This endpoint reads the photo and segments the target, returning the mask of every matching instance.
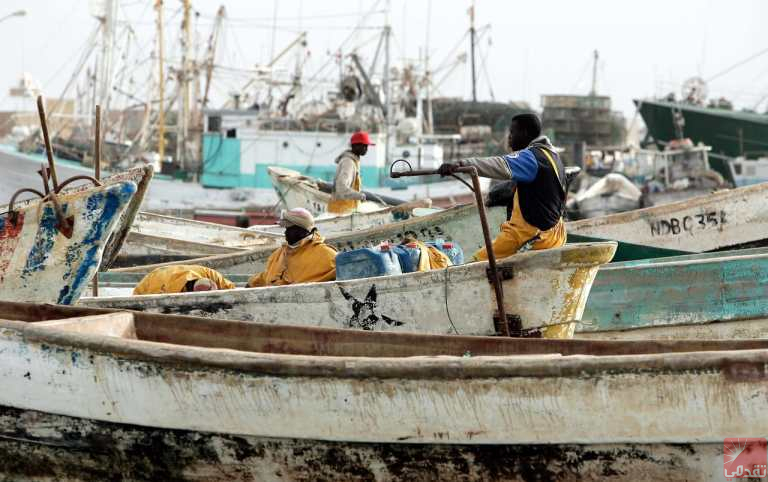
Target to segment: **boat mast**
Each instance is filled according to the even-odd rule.
[[[97,94],[93,104],[100,105],[105,116],[108,115],[109,104],[112,82],[112,74],[113,58],[112,53],[114,48],[115,32],[115,27],[117,11],[117,0],[104,0],[104,8],[103,15],[99,19],[101,26],[101,31],[102,37],[100,58],[97,64],[96,75],[97,77],[95,89]]]
[[[590,96],[596,96],[597,78],[597,68],[599,55],[598,50],[594,50],[594,57],[592,77],[592,81],[591,85]]]
[[[426,91],[426,134],[434,134],[434,122],[431,89],[431,85],[432,81],[430,67],[430,45],[431,23],[432,0],[428,0],[427,7],[427,18],[425,46],[425,57],[424,61],[425,65],[425,73],[424,84]]]
[[[165,141],[164,137],[165,133],[164,92],[164,72],[163,59],[164,53],[163,30],[163,0],[156,0],[157,20],[158,56],[159,101],[158,114],[158,153],[162,164],[165,153]]]
[[[188,167],[187,148],[189,133],[190,101],[190,70],[189,68],[191,44],[190,14],[191,10],[191,0],[182,0],[183,4],[183,11],[181,49],[182,53],[181,64],[181,68],[179,72],[179,79],[181,94],[182,97],[179,104],[179,114],[176,151],[176,156],[182,171]]]
[[[474,0],[469,10],[470,22],[470,46],[471,66],[472,88],[472,98],[473,102],[477,102],[476,83],[476,63],[475,56],[476,46],[475,11],[475,5]]]
[[[383,86],[385,97],[385,166],[390,160],[392,131],[391,127],[392,121],[392,103],[390,71],[390,62],[391,54],[390,43],[391,31],[390,18],[391,2],[387,0],[386,19],[384,30],[385,39],[385,59],[383,77]]]

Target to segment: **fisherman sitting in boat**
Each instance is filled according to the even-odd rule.
[[[361,131],[353,134],[350,141],[351,146],[336,158],[335,162],[337,165],[330,202],[328,203],[327,212],[337,214],[346,214],[356,211],[360,203],[366,200],[365,194],[361,192],[360,158],[366,154],[369,145],[376,145],[371,142],[367,132]]]
[[[133,295],[142,295],[172,293],[192,292],[231,289],[235,288],[234,284],[214,269],[198,265],[173,265],[155,269],[144,277],[133,290]]]
[[[563,164],[548,138],[541,135],[541,122],[536,114],[528,113],[516,115],[511,122],[507,143],[514,153],[500,156],[464,159],[455,164],[445,163],[439,167],[440,174],[444,176],[455,173],[458,166],[475,166],[480,176],[505,180],[513,179],[516,183],[511,219],[501,225],[500,233],[493,242],[493,252],[498,259],[513,255],[528,242],[532,242],[532,249],[537,250],[560,247],[566,243],[566,230],[563,218],[566,198],[565,175]],[[484,247],[472,256],[475,261],[487,260],[487,252]]]
[[[267,262],[265,271],[251,277],[248,282],[247,287],[256,287],[286,285],[298,283],[319,282],[336,280],[335,258],[337,253],[335,249],[324,243],[324,239],[318,232],[311,213],[303,208],[295,208],[283,212],[281,216],[281,224],[285,229],[286,243],[271,254]]]

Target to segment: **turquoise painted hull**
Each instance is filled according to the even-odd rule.
[[[723,321],[768,318],[768,247],[744,250],[690,255],[616,263],[601,268],[592,287],[579,331],[586,332],[612,331],[678,325],[692,325]]]

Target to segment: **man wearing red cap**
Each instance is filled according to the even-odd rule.
[[[366,199],[365,194],[361,192],[360,157],[366,155],[369,145],[376,145],[370,142],[369,134],[363,130],[353,133],[350,143],[352,147],[339,155],[335,161],[337,165],[333,186],[333,190],[327,210],[328,212],[341,215],[356,211],[360,203]]]

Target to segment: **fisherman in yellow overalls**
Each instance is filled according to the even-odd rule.
[[[366,154],[369,145],[376,145],[370,142],[368,132],[360,131],[353,134],[350,141],[350,149],[344,151],[335,161],[337,165],[330,202],[328,203],[327,212],[342,215],[357,211],[359,204],[367,198],[361,190],[360,158]]]
[[[504,180],[513,179],[516,183],[512,214],[509,220],[501,225],[499,235],[493,240],[493,252],[498,259],[514,255],[524,245],[530,241],[534,250],[562,247],[565,243],[567,236],[563,218],[566,198],[565,170],[559,156],[547,137],[541,135],[541,120],[534,114],[520,114],[512,118],[508,140],[513,153],[501,156],[465,159],[453,164],[442,164],[438,170],[442,176],[453,174],[458,166],[475,166],[480,176]],[[561,325],[545,329],[545,336],[554,338],[571,337],[573,326]],[[474,261],[487,260],[487,253],[485,247],[474,254]]]
[[[170,265],[153,270],[142,279],[133,290],[133,295],[140,295],[174,293],[206,291],[216,290],[233,289],[235,285],[215,270],[204,266],[196,265]]]
[[[286,243],[271,254],[268,260],[264,271],[253,276],[249,280],[247,286],[252,287],[277,286],[301,283],[329,281],[335,280],[336,274],[335,265],[336,249],[324,243],[323,237],[317,232],[312,215],[305,208],[295,208],[282,212],[281,223],[285,228]]]

